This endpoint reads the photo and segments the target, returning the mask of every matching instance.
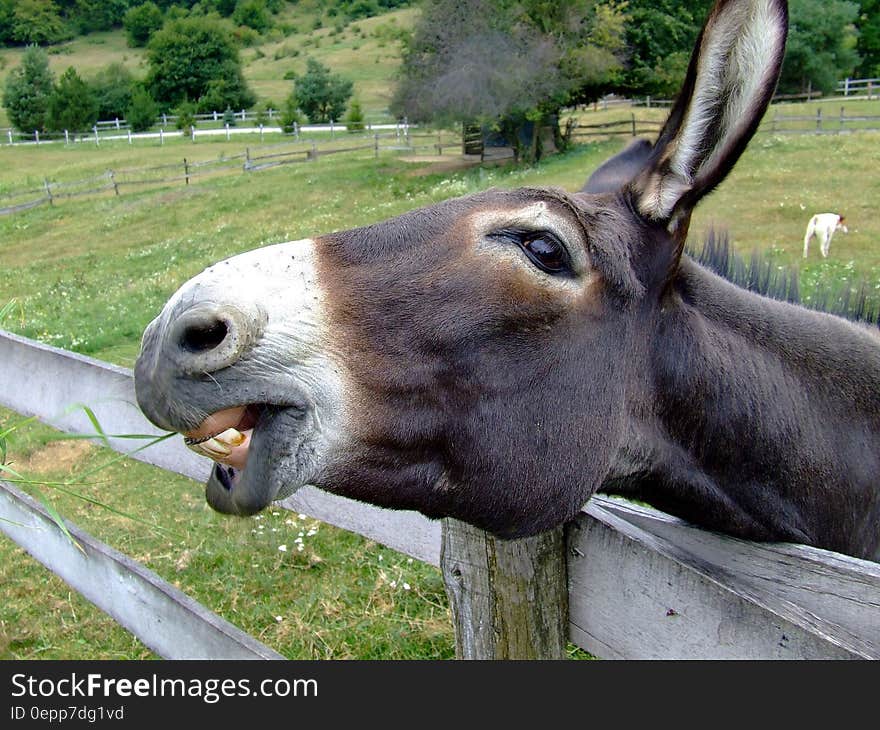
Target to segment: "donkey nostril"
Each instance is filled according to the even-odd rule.
[[[246,311],[237,306],[221,303],[205,302],[194,305],[171,320],[171,329],[167,336],[168,348],[166,352],[171,356],[182,373],[188,375],[200,375],[213,372],[233,365],[250,349],[261,335],[265,322],[265,316],[258,310]]]
[[[229,332],[228,324],[222,320],[211,320],[191,323],[182,330],[179,342],[181,348],[192,353],[201,353],[213,350],[220,346],[226,338]]]

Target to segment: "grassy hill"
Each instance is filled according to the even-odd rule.
[[[304,72],[307,57],[313,57],[354,82],[355,97],[359,99],[368,118],[372,121],[386,116],[393,79],[400,62],[400,43],[397,39],[400,30],[412,28],[418,9],[407,8],[346,24],[318,9],[316,1],[304,0],[296,5],[289,5],[275,17],[276,24],[253,45],[241,50],[244,74],[261,102],[270,101],[280,106],[292,88],[292,81],[284,78],[286,74]],[[128,47],[123,30],[87,34],[48,48],[51,69],[57,77],[72,65],[83,78],[90,78],[100,69],[114,62],[122,63],[139,79],[147,72],[144,49]],[[9,72],[18,66],[23,48],[0,48],[0,89]],[[8,126],[5,109],[0,108],[0,127]]]

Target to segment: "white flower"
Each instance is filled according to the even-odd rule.
[[[296,546],[298,551],[303,551],[304,547],[304,545],[303,544],[300,544]]]
[[[411,586],[407,583],[405,581],[402,585],[404,590],[409,591],[411,588]]]
[[[278,546],[278,551],[282,552],[286,552],[287,550],[288,549],[286,544],[283,544]]]
[[[396,581],[392,581],[391,580],[390,585],[392,588],[396,587],[397,583]]]
[[[305,514],[299,513],[298,515],[298,519],[300,520],[304,520],[308,518],[307,517]]]
[[[283,621],[283,616],[280,615],[276,615],[275,618],[276,622],[280,622],[279,623]]]

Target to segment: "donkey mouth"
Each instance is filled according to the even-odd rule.
[[[210,507],[224,514],[247,515],[259,512],[282,493],[286,496],[292,490],[284,488],[279,479],[280,475],[270,467],[269,451],[278,434],[273,433],[277,430],[279,421],[289,421],[294,409],[264,404],[253,404],[225,409],[209,415],[199,427],[183,434],[185,443],[191,450],[216,462],[206,485],[206,497]],[[248,461],[253,462],[248,469]]]
[[[190,449],[219,463],[240,471],[246,466],[253,429],[258,423],[262,406],[249,405],[226,409],[209,415],[198,428],[183,434],[185,443]]]

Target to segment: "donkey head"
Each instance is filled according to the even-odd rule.
[[[698,41],[681,95],[655,145],[640,145],[610,163],[578,194],[546,189],[495,190],[437,204],[372,226],[266,247],[220,262],[185,284],[147,329],[135,371],[138,403],[155,425],[180,432],[218,463],[207,486],[207,501],[221,512],[251,514],[307,483],[383,506],[417,509],[430,516],[454,516],[504,536],[530,535],[566,520],[623,465],[629,418],[644,405],[648,351],[685,241],[691,210],[729,172],[754,132],[774,90],[783,54],[787,23],[785,0],[718,0]]]

